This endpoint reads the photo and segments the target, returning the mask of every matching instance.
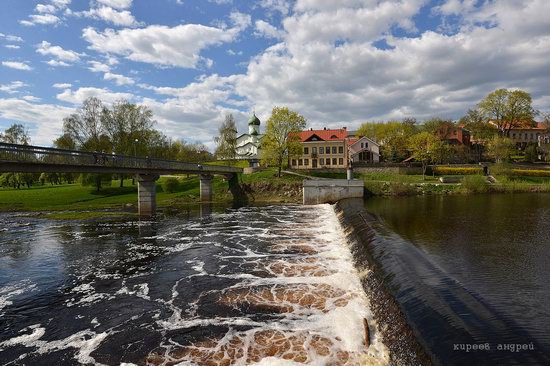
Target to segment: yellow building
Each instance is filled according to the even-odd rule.
[[[289,165],[291,169],[309,169],[332,168],[338,168],[343,169],[347,168],[349,163],[348,142],[348,132],[346,128],[338,129],[309,130],[300,132],[299,136],[302,147],[302,155],[290,158]]]

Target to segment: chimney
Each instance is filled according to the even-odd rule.
[[[343,130],[347,130],[347,127],[345,126],[344,125]]]
[[[326,126],[325,128],[324,126],[324,130],[327,130]]]

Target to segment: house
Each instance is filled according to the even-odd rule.
[[[528,126],[513,128],[509,130],[506,134],[509,138],[515,142],[517,147],[522,150],[530,143],[534,143],[538,145],[549,144],[550,142],[550,133],[546,124],[539,122],[535,122],[534,126]]]
[[[263,136],[260,132],[260,126],[261,122],[254,112],[248,122],[248,132],[237,137],[236,148],[236,159],[244,160],[248,160],[251,167],[255,167],[259,165],[261,149],[261,141]]]
[[[349,132],[346,127],[338,129],[331,129],[313,130],[301,131],[298,136],[302,147],[302,152],[300,156],[292,157],[289,162],[290,169],[346,169],[349,165],[350,161],[379,161],[379,145],[372,140],[364,138],[355,138],[354,134]],[[353,149],[349,149],[353,145]]]
[[[441,140],[446,142],[451,145],[459,145],[470,146],[471,142],[471,135],[469,131],[461,126],[455,126],[451,124],[447,125],[444,125],[436,131],[436,136]]]
[[[354,163],[376,163],[380,162],[380,144],[373,140],[363,136],[359,138],[352,137],[348,139],[349,146],[348,148],[349,152],[349,156],[353,164]]]

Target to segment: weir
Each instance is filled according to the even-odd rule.
[[[330,203],[334,203],[346,198],[364,198],[364,181],[351,179],[350,180],[342,179],[307,179],[303,181],[303,205]]]

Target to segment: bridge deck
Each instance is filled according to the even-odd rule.
[[[241,168],[212,165],[205,165],[168,160],[95,152],[87,152],[26,145],[0,143],[0,172],[53,172],[135,174],[149,174],[153,175],[170,174],[211,174],[226,175],[243,172]]]

